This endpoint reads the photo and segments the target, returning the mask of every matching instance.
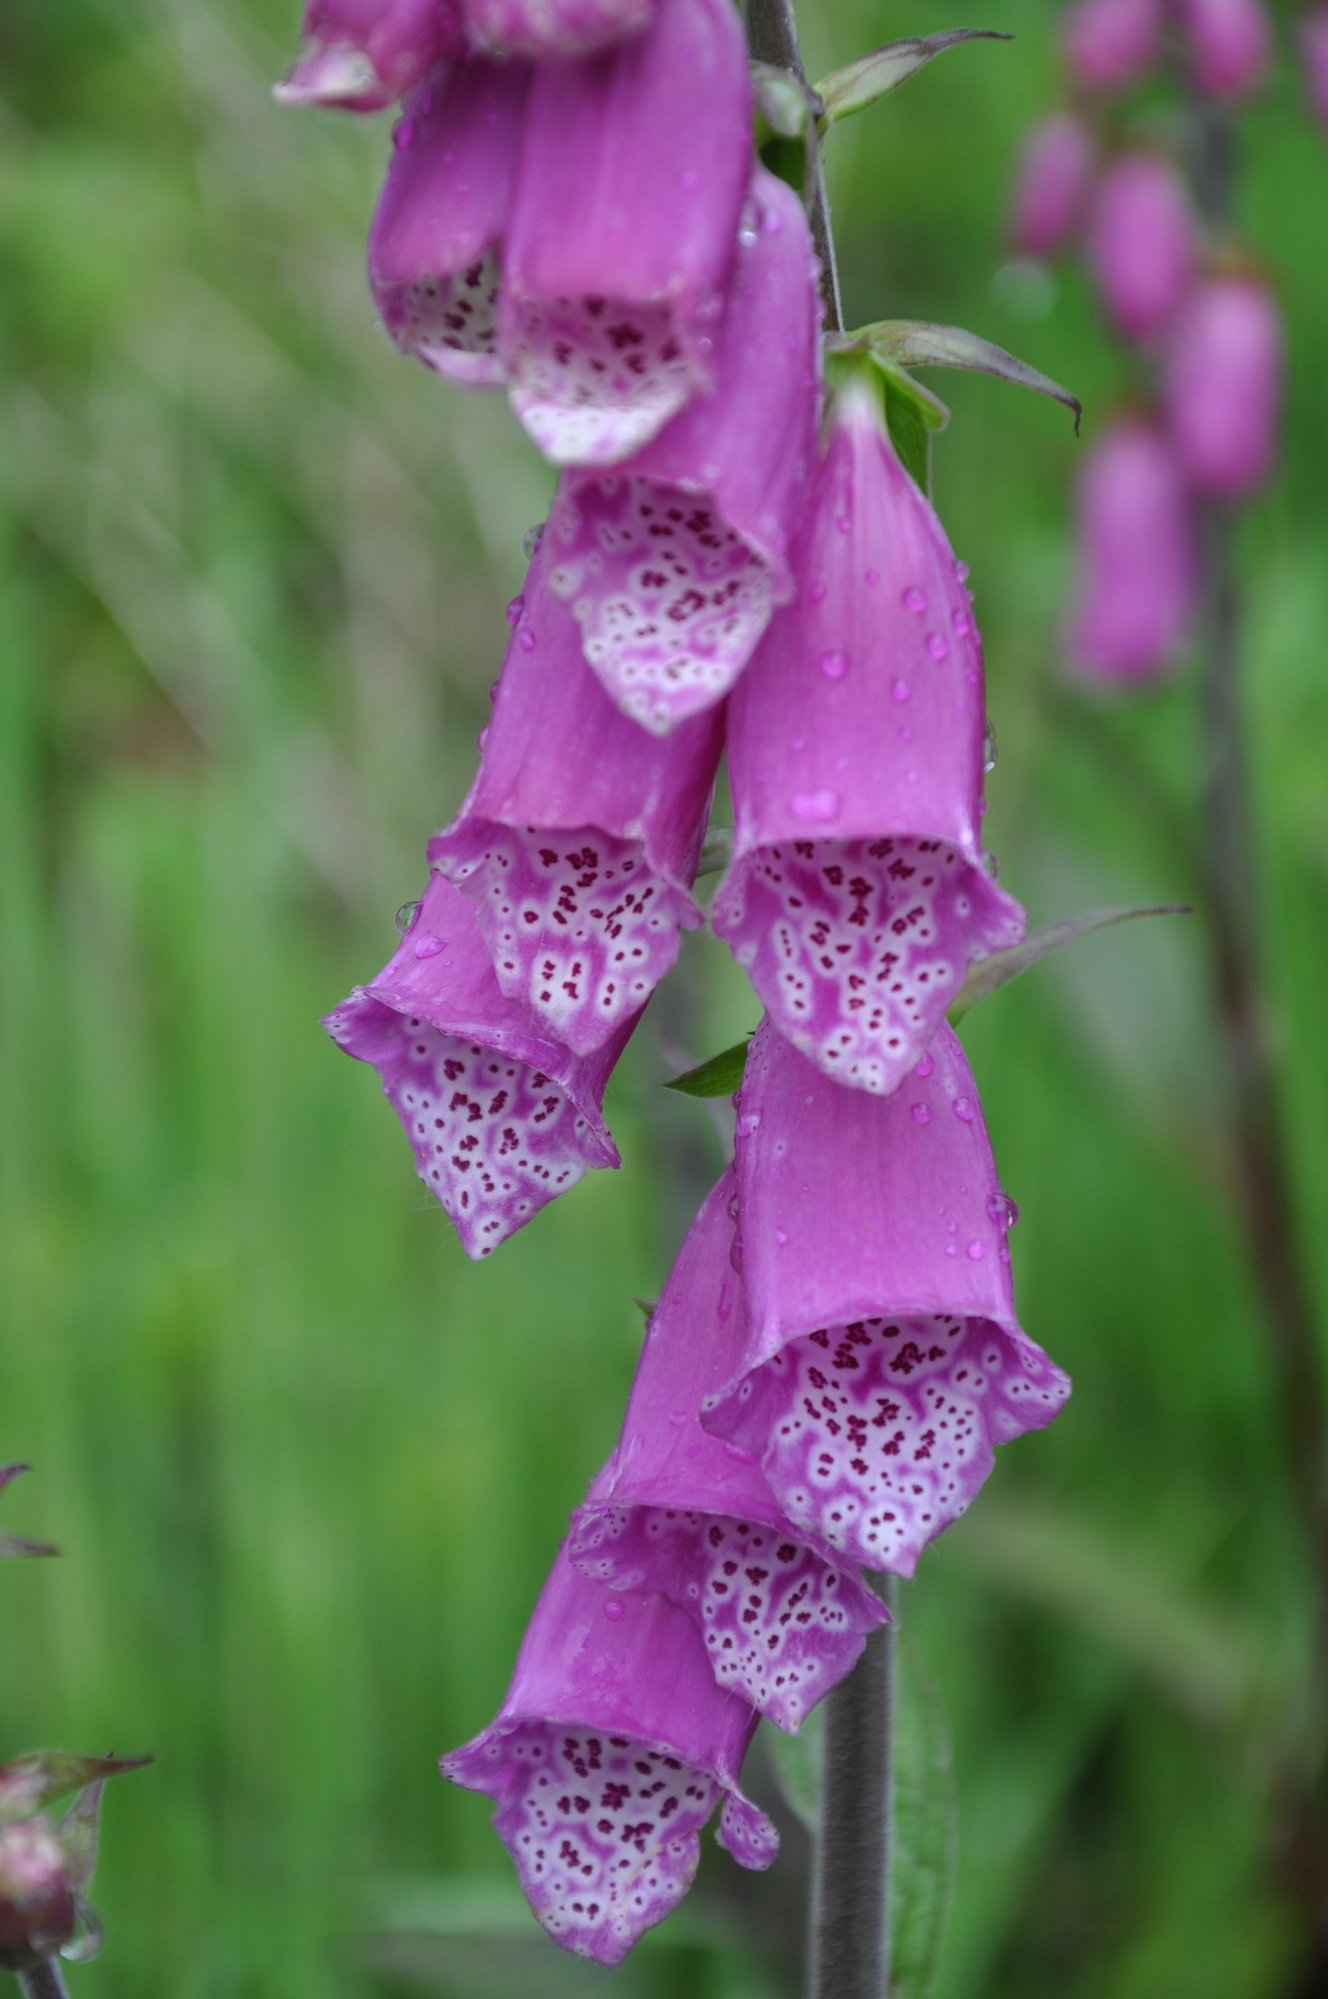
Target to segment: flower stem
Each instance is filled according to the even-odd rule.
[[[895,1655],[895,1627],[892,1622],[871,1634],[856,1669],[826,1697],[819,1819],[813,1886],[809,1999],[883,1999],[889,1990],[890,1942],[888,1883],[890,1862]],[[883,1593],[894,1614],[894,1578],[884,1578]]]
[[[17,1977],[25,1999],[69,1999],[69,1994],[57,1961],[53,1958],[46,1958],[30,1969],[18,1972]]]
[[[805,201],[813,242],[821,267],[821,289],[829,325],[833,331],[843,331],[843,319],[830,214],[820,142],[809,110]],[[785,71],[805,90],[807,84],[791,0],[747,0],[747,36],[752,59]]]

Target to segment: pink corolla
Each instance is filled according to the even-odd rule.
[[[316,104],[362,112],[382,110],[409,92],[461,44],[461,20],[455,0],[309,0],[303,16],[303,51],[288,77],[273,90],[279,101],[292,104]]]
[[[504,997],[527,1008],[539,1031],[586,1058],[614,1042],[677,958],[680,929],[699,927],[702,915],[691,893],[723,739],[722,708],[696,716],[660,741],[615,709],[582,656],[579,627],[549,587],[548,532],[531,561],[524,594],[511,609],[515,624],[486,730],[478,774],[457,818],[429,844],[430,863],[466,892]]]
[[[565,472],[549,523],[550,584],[579,621],[585,655],[616,704],[642,726],[660,735],[723,697],[741,671],[775,608],[794,594],[787,552],[814,465],[820,405],[817,270],[800,200],[785,184],[758,167],[739,229],[736,259],[716,344],[715,391],[695,397],[640,454],[612,472]]]
[[[1082,120],[1070,112],[1059,112],[1040,120],[1027,135],[1019,161],[1011,197],[1008,236],[1013,247],[1027,257],[1050,258],[1062,250],[1079,225],[1093,171],[1095,148],[1094,136]]]
[[[1301,17],[1298,26],[1298,39],[1306,88],[1311,110],[1320,124],[1328,131],[1328,6],[1319,5],[1312,8]]]
[[[574,1566],[611,1589],[659,1591],[686,1612],[700,1629],[717,1681],[790,1731],[857,1662],[868,1632],[887,1618],[884,1607],[853,1568],[785,1516],[758,1465],[700,1428],[701,1401],[742,1367],[747,1338],[741,1282],[733,1263],[735,1184],[731,1169],[711,1192],[693,1226],[651,1320],[617,1449],[574,1518],[567,1549]]]
[[[732,863],[712,906],[712,926],[750,976],[776,1027],[828,1075],[864,1091],[888,1095],[924,1051],[972,962],[1023,937],[1024,912],[986,873],[980,842],[984,744],[983,655],[963,577],[935,513],[894,454],[874,386],[855,372],[834,400],[826,453],[818,469],[793,557],[798,599],[777,615],[730,698],[728,754],[735,823]]]
[[[699,1832],[722,1800],[719,1840],[743,1867],[769,1866],[779,1848],[776,1829],[739,1789],[739,1771],[758,1718],[753,1707],[717,1685],[693,1620],[660,1594],[613,1594],[574,1569],[561,1549],[526,1632],[505,1701],[495,1721],[471,1742],[441,1759],[444,1775],[495,1800],[494,1826],[514,1862],[523,1891],[542,1926],[564,1948],[607,1965],[618,1964],[645,1930],[662,1920],[685,1896],[699,1862]]]
[[[1014,1212],[999,1186],[970,1071],[954,1033],[944,1024],[901,1088],[885,1100],[841,1089],[817,1072],[765,1022],[752,1042],[738,1103],[737,1156],[739,1239],[747,1312],[745,1351],[728,1384],[702,1404],[702,1425],[757,1458],[789,1520],[853,1562],[910,1576],[922,1548],[967,1508],[992,1468],[993,1447],[1050,1422],[1069,1394],[1069,1382],[1016,1323],[1005,1237]]]
[[[504,247],[498,340],[516,414],[544,455],[559,464],[612,465],[640,449],[693,395],[714,385],[716,338],[751,164],[750,90],[742,31],[731,0],[659,0],[648,28],[601,56],[540,62],[528,103],[519,173]]]
[[[1253,95],[1264,79],[1271,53],[1271,28],[1261,0],[1179,0],[1179,15],[1188,45],[1192,78],[1201,94],[1223,100],[1238,101]]]
[[[1181,305],[1193,277],[1196,255],[1194,226],[1182,179],[1169,162],[1155,154],[1138,152],[1121,156],[1102,174],[1093,200],[1089,237],[1092,268],[1103,302],[1122,333],[1135,340],[1161,333]]]
[[[466,0],[465,11],[470,38],[477,48],[499,55],[540,58],[551,55],[575,56],[595,53],[644,30],[652,14],[652,0]]]
[[[516,167],[521,121],[531,76],[529,64],[475,59],[445,69],[416,95],[393,133],[394,152],[369,235],[368,270],[375,302],[394,345],[444,374],[466,383],[489,386],[503,380],[497,352],[497,316],[502,244]]]
[[[1206,498],[1230,500],[1248,495],[1267,478],[1274,454],[1280,410],[1283,362],[1283,335],[1280,311],[1268,288],[1250,277],[1225,277],[1200,284],[1190,297],[1169,338],[1166,367],[1165,406],[1169,438],[1190,488]]]
[[[1093,89],[1115,90],[1138,80],[1154,67],[1159,54],[1163,11],[1161,0],[1076,0],[1063,17],[1062,45],[1068,67],[1079,82]]]
[[[1084,675],[1103,681],[1123,682],[1154,678],[1166,668],[1183,644],[1197,604],[1199,573],[1196,533],[1180,469],[1170,445],[1149,424],[1131,418],[1115,425],[1094,444],[1081,471],[1075,520],[1079,568],[1068,632],[1070,659]]]
[[[418,1174],[452,1220],[468,1257],[483,1258],[591,1167],[618,1166],[619,1158],[602,1116],[603,1089],[637,1018],[630,1015],[591,1057],[575,1056],[520,1004],[500,993],[472,901],[436,877],[417,906],[397,952],[375,979],[342,1002],[322,1023],[333,1040],[349,1054],[374,1066],[412,1146]]]

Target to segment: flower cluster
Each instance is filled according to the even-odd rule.
[[[460,383],[505,385],[517,418],[561,474],[548,522],[535,539],[470,793],[429,847],[430,878],[388,965],[327,1018],[337,1044],[372,1065],[468,1255],[483,1258],[589,1167],[618,1164],[601,1108],[611,1069],[701,911],[692,893],[719,759],[726,751],[736,826],[711,918],[765,1005],[737,1099],[735,1160],[703,1205],[651,1320],[619,1443],[572,1520],[494,1724],[442,1763],[447,1776],[496,1800],[495,1821],[539,1920],[566,1947],[612,1964],[685,1894],[714,1807],[721,1841],[744,1866],[768,1865],[777,1835],[739,1788],[740,1763],[760,1714],[790,1731],[851,1668],[886,1612],[867,1572],[911,1574],[922,1548],[971,1503],[999,1444],[1052,1419],[1069,1386],[1015,1320],[1006,1237],[1015,1213],[997,1180],[971,1074],[945,1017],[973,963],[1022,940],[1025,920],[981,845],[987,751],[982,650],[964,568],[891,438],[888,369],[842,340],[824,364],[818,270],[800,200],[754,157],[746,51],[731,0],[478,0],[462,13],[409,0],[311,0],[305,50],[284,95],[367,108],[407,94],[369,244],[369,277],[386,329],[399,348]]]
[[[1115,684],[1153,680],[1174,663],[1192,627],[1199,591],[1200,512],[1249,498],[1272,470],[1280,408],[1283,354],[1282,318],[1270,287],[1234,240],[1224,213],[1221,157],[1184,175],[1175,159],[1132,136],[1122,116],[1121,96],[1154,79],[1175,46],[1194,98],[1220,116],[1259,91],[1271,56],[1271,29],[1257,0],[1077,0],[1064,17],[1063,53],[1075,102],[1041,121],[1027,136],[1012,195],[1009,232],[1014,249],[1029,259],[1050,259],[1081,239],[1105,316],[1137,363],[1143,395],[1098,435],[1081,473],[1077,505],[1078,575],[1066,636],[1072,664],[1086,678]]]

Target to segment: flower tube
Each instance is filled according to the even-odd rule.
[[[1159,0],[1076,0],[1063,17],[1062,46],[1067,64],[1078,81],[1092,89],[1115,90],[1137,81],[1155,66],[1159,52],[1163,10]]]
[[[429,860],[472,899],[503,995],[528,1007],[541,1031],[587,1058],[615,1040],[677,958],[680,928],[698,928],[702,914],[690,895],[723,739],[723,710],[714,709],[683,724],[664,742],[648,735],[615,709],[582,656],[579,627],[548,587],[547,534],[532,560],[483,744],[479,772],[457,818],[429,843]]]
[[[888,1095],[925,1050],[972,962],[1023,937],[1024,912],[987,876],[979,842],[984,751],[983,660],[968,595],[940,522],[894,454],[874,386],[855,372],[834,400],[827,453],[819,466],[793,558],[798,599],[778,614],[730,698],[728,753],[735,822],[732,863],[712,906],[712,926],[747,971],[778,1029],[827,1074],[860,1090]]]
[[[733,1266],[735,1183],[730,1169],[707,1197],[652,1316],[618,1446],[574,1518],[567,1551],[574,1566],[610,1589],[658,1591],[687,1612],[700,1629],[717,1681],[793,1732],[807,1713],[856,1663],[869,1631],[887,1619],[885,1608],[852,1568],[786,1518],[755,1460],[745,1458],[700,1428],[701,1400],[740,1369],[747,1342],[742,1286]]]
[[[902,1088],[885,1100],[838,1088],[804,1060],[766,1021],[751,1044],[738,1104],[736,1169],[748,1344],[730,1382],[702,1404],[702,1425],[757,1457],[789,1520],[855,1563],[910,1576],[922,1548],[967,1508],[992,1468],[994,1446],[1051,1421],[1069,1395],[1069,1381],[1020,1330],[1015,1317],[1005,1236],[1014,1213],[998,1182],[970,1071],[956,1037],[945,1024]]]
[[[616,463],[640,449],[690,397],[713,386],[715,340],[750,168],[751,128],[750,91],[742,32],[731,0],[660,0],[648,29],[602,56],[541,62],[532,90],[505,252],[498,339],[516,414],[544,455],[559,465]]]
[[[359,112],[372,112],[388,107],[420,83],[441,60],[456,51],[460,42],[460,19],[454,0],[309,0],[304,12],[302,54],[287,78],[273,89],[278,101],[290,104],[315,104]]]
[[[695,397],[642,452],[608,476],[587,470],[564,473],[549,524],[550,584],[578,618],[586,658],[619,708],[659,735],[723,697],[746,663],[775,606],[793,595],[787,549],[814,466],[820,403],[817,272],[801,201],[784,183],[757,167],[744,217],[717,347],[715,392]]]
[[[1121,331],[1131,339],[1143,339],[1161,332],[1180,306],[1193,276],[1195,250],[1193,226],[1184,186],[1171,164],[1153,154],[1137,153],[1121,156],[1103,173],[1096,192],[1090,228],[1090,251],[1095,277],[1105,305]]]
[[[1281,316],[1274,298],[1262,284],[1248,277],[1226,277],[1197,286],[1175,326],[1168,347],[1165,393],[1168,432],[1181,468],[1191,488],[1208,499],[1234,500],[1248,495],[1267,478],[1275,449],[1281,398],[1283,343]]]
[[[1140,681],[1161,674],[1181,647],[1196,608],[1199,584],[1197,539],[1180,469],[1167,442],[1148,424],[1132,418],[1113,427],[1094,444],[1082,468],[1075,511],[1079,572],[1069,623],[1068,644],[1071,660],[1087,676],[1107,682]]]
[[[577,1057],[555,1039],[522,1005],[501,995],[471,901],[441,878],[434,878],[417,906],[397,952],[378,976],[335,1008],[322,1023],[338,1047],[374,1067],[411,1143],[419,1176],[444,1207],[471,1259],[483,1258],[590,1167],[618,1166],[618,1154],[602,1117],[602,1098],[609,1075],[637,1020],[630,1015],[592,1057]]]
[[[1011,200],[1008,236],[1013,247],[1027,257],[1046,259],[1056,255],[1078,227],[1093,169],[1095,147],[1092,133],[1072,112],[1059,112],[1039,121],[1027,135],[1018,165]]]
[[[579,56],[595,53],[642,31],[650,20],[653,0],[466,0],[465,10],[470,39],[478,49],[509,57]]]
[[[496,337],[502,239],[508,211],[531,68],[520,61],[502,64],[476,59],[445,70],[419,93],[393,133],[394,152],[369,235],[368,270],[375,303],[394,345],[451,378],[474,385],[494,385],[502,380]]]
[[[1191,71],[1195,85],[1203,95],[1227,101],[1240,101],[1254,94],[1264,79],[1271,52],[1271,37],[1268,18],[1259,0],[1180,0],[1179,14],[1189,45]]]
[[[573,1568],[561,1549],[523,1639],[509,1691],[498,1716],[477,1738],[441,1759],[448,1779],[495,1799],[494,1826],[514,1862],[523,1891],[542,1926],[564,1948],[607,1965],[618,1964],[645,1930],[662,1920],[686,1895],[699,1861],[699,1832],[722,1799],[719,1841],[743,1867],[761,1869],[772,1863],[779,1843],[775,1828],[739,1789],[738,1774],[758,1718],[751,1706],[717,1686],[693,1620],[660,1595],[613,1595]]]

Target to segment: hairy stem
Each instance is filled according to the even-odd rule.
[[[48,1957],[32,1968],[18,1973],[17,1977],[25,1999],[69,1999],[69,1994],[57,1961]]]
[[[821,267],[821,289],[829,325],[833,331],[843,331],[843,319],[829,206],[820,143],[809,111],[805,197],[810,230]],[[747,36],[752,59],[785,71],[805,90],[807,84],[791,0],[747,0]]]
[[[890,1945],[888,1888],[891,1830],[894,1681],[896,1631],[893,1622],[871,1633],[857,1668],[826,1697],[819,1818],[813,1891],[809,1988],[810,1999],[882,1999],[889,1987]],[[894,1612],[893,1578],[885,1578],[885,1597]]]

